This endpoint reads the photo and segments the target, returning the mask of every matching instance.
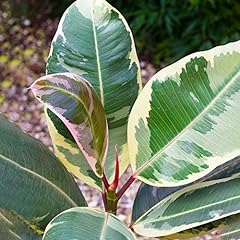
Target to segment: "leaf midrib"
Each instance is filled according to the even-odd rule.
[[[17,212],[10,211],[16,218],[18,220],[22,223],[29,229],[31,229],[33,233],[39,236],[40,236],[42,235],[37,232],[39,231],[44,232],[44,229],[38,228],[34,229],[36,230],[32,229],[31,223],[30,225],[22,216],[21,216],[16,213]],[[4,221],[12,226],[14,226],[13,222],[8,219],[1,211],[1,208],[0,211],[0,218],[2,215],[2,218]],[[12,233],[16,234],[15,233],[15,232],[12,231]],[[18,239],[23,239],[19,236],[20,238]]]
[[[44,177],[31,170],[24,167],[10,159],[6,157],[1,154],[0,153],[0,157],[7,162],[8,162],[25,171],[42,180],[48,185],[49,185],[63,196],[69,203],[73,205],[73,207],[77,207],[79,205],[73,201],[65,192],[56,185]]]
[[[99,86],[100,90],[100,94],[101,102],[104,108],[104,97],[103,82],[101,70],[100,56],[99,55],[98,46],[97,35],[95,26],[94,17],[94,6],[92,6],[92,12],[91,10],[92,19],[92,23],[93,33],[95,49],[96,54],[96,58],[98,74]],[[92,1],[92,4],[94,4],[94,1]]]
[[[237,230],[233,230],[222,234],[219,236],[223,237],[233,234],[238,233],[236,232],[240,232],[240,229],[235,229]],[[239,235],[240,237],[240,234]]]
[[[142,172],[143,171],[157,158],[167,149],[170,147],[183,135],[197,122],[198,122],[201,117],[208,112],[208,111],[219,99],[232,84],[240,75],[240,71],[236,71],[238,72],[232,78],[225,86],[213,99],[203,111],[199,113],[199,115],[195,118],[174,138],[159,151],[137,170],[134,174],[136,176]]]
[[[148,223],[157,222],[161,222],[161,221],[173,218],[180,216],[185,215],[189,213],[193,213],[195,212],[209,207],[218,205],[222,203],[226,203],[226,202],[238,199],[240,199],[240,195],[237,195],[239,196],[235,196],[224,200],[219,201],[206,205],[186,211],[179,213],[171,215],[172,216],[160,217],[162,218],[158,220],[154,220],[144,221],[142,222]],[[139,221],[136,221],[136,224],[137,226],[137,222],[141,223],[141,219],[139,219]],[[142,216],[143,217],[145,214]]]
[[[107,226],[109,215],[108,213],[105,213],[104,223],[103,226],[100,237],[100,240],[104,240],[106,236],[105,237],[106,233]]]
[[[94,125],[89,114],[87,106],[85,104],[78,95],[77,95],[72,92],[66,90],[60,87],[55,86],[51,85],[50,85],[46,87],[52,89],[57,90],[73,97],[80,101],[83,106],[85,110],[85,114],[86,113],[90,124],[90,128],[93,130],[94,129]],[[92,131],[93,137],[94,139],[93,144],[95,150],[96,148],[96,140],[97,138],[94,131]],[[45,102],[41,99],[40,99],[43,104],[46,104],[50,106],[50,111],[52,107],[53,109],[54,107],[54,105],[47,102]],[[59,115],[63,116],[61,115],[63,114],[59,114],[54,108],[53,112],[56,112],[56,114],[59,118]],[[79,148],[79,146],[78,142],[74,139],[78,146]],[[75,81],[74,77],[73,79],[72,77],[71,79]],[[72,137],[73,135],[73,134],[70,130]],[[59,119],[62,121],[64,121],[61,118]],[[68,128],[65,124],[64,122],[64,125]],[[98,161],[98,159],[95,160]],[[90,90],[91,92],[91,89]]]
[[[0,210],[0,218],[1,216],[3,220],[8,224],[13,225],[12,221],[10,221],[7,217],[2,214],[1,209]]]

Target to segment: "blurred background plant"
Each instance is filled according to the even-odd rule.
[[[64,11],[73,1],[74,0],[40,0],[42,1],[36,0],[10,0],[8,1],[9,5],[9,9],[12,17],[27,17],[34,21],[41,19],[43,19],[46,17],[52,17],[52,18],[61,16]]]
[[[236,40],[240,38],[240,26],[238,22],[240,18],[240,1],[236,0],[203,0],[153,0],[137,1],[115,0],[109,0],[110,3],[122,12],[127,19],[132,29],[135,39],[139,55],[144,59],[148,60],[159,66],[159,63],[168,64],[192,52],[200,50],[208,49],[216,45],[223,44],[227,42]],[[10,16],[19,17],[24,17],[30,19],[33,24],[38,24],[40,19],[53,18],[59,17],[63,13],[67,6],[74,2],[71,0],[8,0]]]
[[[240,17],[240,1],[236,0],[224,0],[226,1],[216,0],[164,0],[128,1],[122,0],[110,0],[111,3],[121,10],[128,20],[134,33],[136,43],[140,54],[149,57],[156,65],[161,61],[167,64],[172,62],[182,57],[187,54],[200,50],[205,50],[217,45],[223,44],[227,42],[236,40],[240,38],[240,27],[238,20]]]

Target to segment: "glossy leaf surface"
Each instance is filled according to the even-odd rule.
[[[136,221],[138,218],[159,202],[171,194],[187,186],[197,183],[203,182],[220,179],[230,177],[240,172],[240,157],[238,156],[232,160],[227,162],[213,170],[212,172],[190,184],[176,187],[166,187],[168,188],[157,187],[149,185],[142,183],[137,193],[136,197],[134,201],[132,213],[132,222]]]
[[[20,218],[13,213],[10,213],[12,212],[0,208],[0,235],[1,239],[8,240],[17,240],[21,239],[28,240],[41,240],[42,238],[42,231],[38,232],[31,228],[28,224],[24,222],[24,220]]]
[[[114,173],[115,145],[118,145],[120,164],[120,174],[124,171],[129,163],[127,147],[127,122],[130,111],[141,87],[139,64],[131,31],[126,21],[119,12],[104,0],[78,0],[71,5],[65,12],[61,20],[54,38],[48,60],[47,69],[48,74],[64,72],[71,72],[81,76],[92,84],[104,107],[108,122],[109,132],[109,145],[105,168],[107,178],[112,178]],[[61,135],[62,139],[66,139],[66,137],[56,130],[58,127],[55,121],[51,119],[53,125],[49,128],[52,139],[61,138],[55,135]],[[68,158],[68,155],[64,156],[57,148],[57,154],[60,159]],[[85,175],[84,181],[86,182],[88,176]]]
[[[169,187],[184,185],[194,181],[204,176],[220,165],[240,155],[240,103],[240,41],[206,51],[192,54],[158,72],[148,83],[143,90],[135,103],[129,119],[128,134],[130,161],[137,178],[150,185]]]
[[[178,233],[168,236],[159,239],[166,240],[173,240],[177,239],[181,240],[185,239],[186,240],[199,240],[200,238],[205,239],[214,240],[235,240],[239,239],[240,233],[240,215],[238,214],[207,224],[196,228],[195,228]]]
[[[31,240],[30,235],[35,239],[39,239],[34,233],[43,233],[46,226],[53,217],[64,210],[72,207],[81,206],[85,206],[86,202],[72,177],[50,150],[37,140],[24,133],[14,124],[8,121],[4,115],[0,114],[0,205],[0,220],[1,237],[5,236],[4,240],[9,238],[9,231],[13,234],[24,236],[22,235],[26,234]],[[27,229],[26,232],[22,229]],[[30,231],[32,228],[33,232]]]
[[[89,208],[74,208],[67,210],[57,216],[51,221],[47,227],[42,240],[67,240],[71,239],[86,240],[86,239],[91,240],[113,240],[134,240],[135,238],[132,233],[123,222],[122,222],[113,215],[108,213],[104,213],[98,210],[93,209]]]
[[[69,137],[76,142],[84,157],[96,175],[101,177],[103,173],[103,167],[106,157],[108,138],[108,133],[107,124],[103,108],[94,90],[91,85],[78,75],[69,73],[63,74],[54,74],[45,76],[37,80],[31,87],[32,90],[36,98],[40,101],[56,115],[61,120],[71,133]]]
[[[152,237],[164,236],[176,233],[188,229],[200,226],[216,220],[221,219],[234,214],[240,213],[240,190],[239,188],[240,180],[239,176],[232,176],[234,177],[223,179],[210,181],[193,185],[179,190],[165,198],[142,215],[133,225],[135,232],[141,235]]]
[[[94,172],[84,157],[79,148],[76,142],[69,131],[64,124],[53,112],[48,109],[45,109],[49,132],[50,132],[54,147],[55,153],[67,169],[74,175],[89,185],[101,191],[102,189],[102,184],[101,180]]]

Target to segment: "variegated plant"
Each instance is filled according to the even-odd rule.
[[[136,239],[134,233],[149,237],[157,237],[163,239],[198,239],[207,235],[209,239],[240,239],[240,156],[240,41],[190,55],[163,69],[152,77],[142,91],[139,65],[132,35],[128,25],[122,15],[104,0],[77,0],[65,11],[53,40],[47,64],[47,75],[36,80],[31,87],[33,93],[44,105],[49,129],[58,161],[50,151],[22,132],[0,115],[0,219],[0,236],[6,239],[41,239],[45,240],[94,239]],[[134,202],[131,224],[129,228],[115,216],[119,199],[136,179],[143,181]],[[70,173],[84,182],[101,191],[106,212],[87,207],[83,197],[63,165]],[[133,173],[122,187],[118,187],[119,178],[130,163]],[[19,183],[23,186],[20,192]],[[38,186],[38,191],[32,192]]]
[[[141,89],[141,81],[139,64],[131,31],[126,21],[120,13],[105,1],[101,0],[80,0],[73,3],[65,12],[60,22],[56,33],[53,40],[47,64],[46,70],[48,74],[66,72],[70,72],[79,75],[90,83],[94,88],[104,108],[108,124],[109,145],[104,166],[106,177],[111,181],[114,175],[114,164],[112,164],[115,154],[115,146],[117,143],[120,159],[120,175],[124,172],[129,163],[127,144],[127,123],[131,108],[137,97],[138,93]],[[102,186],[95,176],[96,172],[92,172],[92,168],[86,165],[81,159],[82,153],[76,143],[63,134],[68,131],[66,127],[62,126],[62,130],[60,131],[57,117],[49,111],[47,111],[47,117],[50,134],[53,140],[55,150],[57,155],[66,167],[71,169],[75,176],[96,188],[101,190]]]

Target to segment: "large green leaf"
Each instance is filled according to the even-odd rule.
[[[161,238],[159,239],[166,240],[174,240],[176,239],[181,240],[185,239],[192,240],[206,239],[219,240],[235,240],[239,239],[240,233],[240,215],[236,213],[236,215],[231,216],[202,226],[188,230],[183,231],[172,235]]]
[[[59,24],[58,29],[53,40],[47,64],[47,73],[71,72],[80,75],[91,83],[96,91],[104,107],[107,116],[109,131],[109,145],[106,163],[105,164],[105,172],[108,179],[112,178],[114,173],[115,145],[118,145],[120,165],[120,174],[123,173],[129,163],[127,147],[127,123],[129,114],[133,104],[134,103],[141,88],[141,80],[138,60],[131,31],[124,17],[113,7],[103,0],[78,0],[71,5],[65,12]],[[50,134],[53,140],[58,157],[62,160],[69,159],[69,155],[62,152],[57,146],[64,146],[69,139],[56,129],[58,129],[57,121],[50,117],[52,123],[50,129]],[[91,180],[87,174],[83,173],[80,177],[82,180],[91,184]],[[55,144],[55,138],[62,139],[62,145],[60,141]],[[72,145],[72,149],[76,152],[79,150]],[[79,163],[80,169],[82,169],[80,161]],[[55,135],[62,135],[60,137]]]
[[[166,187],[168,188],[157,187],[149,185],[142,183],[137,193],[136,197],[134,201],[132,212],[132,222],[136,221],[138,218],[159,202],[171,194],[187,186],[197,183],[220,179],[230,177],[240,172],[240,157],[238,156],[232,160],[227,162],[213,170],[212,172],[190,184],[176,187]]]
[[[75,141],[84,157],[96,175],[102,178],[103,172],[103,166],[105,161],[108,144],[108,134],[107,123],[102,105],[91,85],[78,75],[70,73],[62,73],[58,74],[54,74],[45,76],[34,82],[31,88],[35,97],[54,113],[58,116],[70,132],[69,137]],[[63,147],[68,143],[66,142],[64,146]]]
[[[21,239],[28,240],[38,240],[42,239],[42,231],[38,231],[32,228],[26,223],[20,217],[8,210],[2,209],[0,207],[0,235],[1,239],[6,240],[17,240]]]
[[[42,240],[68,240],[72,239],[83,240],[130,240],[134,240],[135,238],[131,231],[127,227],[127,226],[113,215],[108,213],[104,213],[98,210],[93,209],[89,208],[72,208],[61,213],[52,220],[47,227]]]
[[[85,206],[86,203],[82,195],[72,177],[56,157],[52,154],[50,150],[37,140],[24,133],[14,124],[8,121],[4,115],[0,114],[0,220],[0,233],[1,239],[15,239],[8,234],[13,235],[25,236],[25,239],[38,239],[35,233],[42,233],[49,222],[56,215],[66,209],[78,206]]]
[[[146,236],[153,237],[164,236],[176,233],[184,230],[189,229],[221,219],[234,214],[240,213],[240,190],[239,186],[240,182],[239,174],[229,178],[210,181],[193,185],[179,190],[165,198],[150,209],[138,219],[136,221],[132,226],[136,233]]]
[[[137,178],[151,185],[167,187],[177,186],[190,183],[204,176],[220,165],[232,159],[240,154],[240,86],[240,41],[206,51],[200,52],[190,55],[158,72],[147,84],[134,105],[129,119],[128,132],[129,151],[131,164]]]

